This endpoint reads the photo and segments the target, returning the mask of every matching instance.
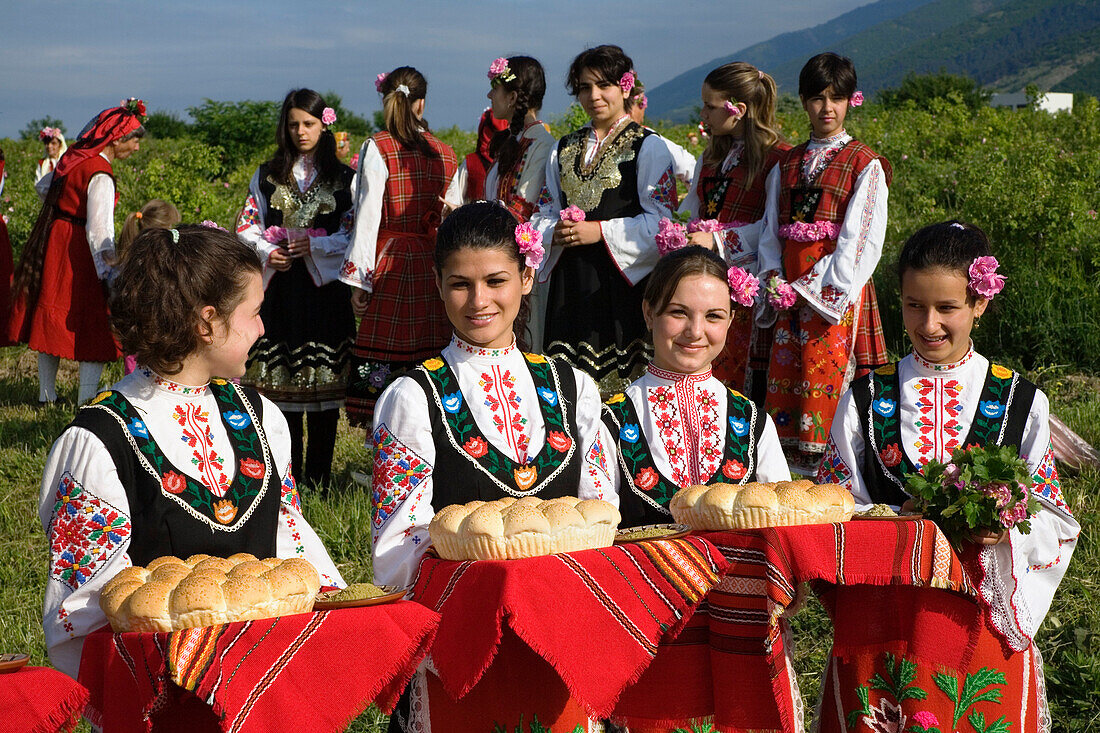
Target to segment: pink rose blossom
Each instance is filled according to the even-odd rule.
[[[740,118],[743,113],[740,107],[738,107],[732,100],[727,100],[724,105],[724,107],[729,116],[735,119]]]
[[[797,293],[786,281],[774,275],[768,282],[766,290],[768,303],[776,310],[786,310],[792,307],[797,300]]]
[[[688,233],[703,232],[712,233],[721,231],[723,228],[720,222],[715,219],[694,219],[689,222],[687,229]]]
[[[991,256],[976,257],[968,269],[969,277],[969,290],[976,295],[989,299],[993,297],[1003,289],[1005,281],[1005,277],[996,273],[999,264],[996,258]]]
[[[525,262],[526,266],[537,269],[541,263],[545,251],[542,245],[542,236],[528,221],[516,226],[515,239],[521,254],[525,255]]]
[[[349,162],[349,166],[354,170],[358,170],[359,158],[359,154],[357,151],[352,157]]]
[[[1090,219],[1096,219],[1098,216],[1098,212],[1094,209],[1090,209],[1087,213]]]
[[[730,287],[732,300],[742,306],[749,307],[753,304],[754,298],[759,290],[759,282],[757,278],[740,267],[730,267],[727,272],[727,281]]]
[[[849,103],[851,107],[858,107],[862,105],[864,101],[864,94],[860,91],[855,91],[851,97]]]
[[[949,463],[945,465],[944,474],[945,479],[952,482],[957,480],[961,472],[961,470],[959,466],[953,463]]]
[[[624,94],[629,94],[634,87],[636,78],[634,71],[626,71],[619,80],[619,85]]]
[[[912,715],[912,721],[926,729],[939,725],[939,722],[935,714],[929,711],[919,711]]]
[[[491,80],[503,73],[508,69],[508,58],[501,57],[494,60],[491,64],[488,71],[488,78]]]
[[[337,121],[337,117],[333,108],[329,107],[325,107],[320,118],[323,124],[330,125]]]
[[[286,229],[278,226],[270,226],[263,232],[262,236],[264,240],[272,244],[277,244],[282,241],[286,240],[287,236]]]
[[[586,216],[584,211],[575,205],[571,205],[560,212],[560,220],[568,222],[580,222],[585,221]]]
[[[229,230],[227,230],[219,225],[215,222],[211,220],[204,220],[199,224],[204,227],[215,229],[225,232]]]
[[[837,239],[840,229],[836,223],[829,221],[815,221],[813,222],[796,222],[779,227],[778,233],[780,238],[801,242],[811,242]]]
[[[375,87],[377,92],[381,93],[383,85],[388,76],[388,73],[380,73],[376,76],[375,83]]]
[[[639,109],[644,111],[648,105],[648,100],[645,94],[641,94],[638,98],[634,103]]]
[[[663,216],[659,222],[659,231],[655,237],[658,248],[659,255],[663,256],[673,251],[687,246],[686,230],[684,226]]]

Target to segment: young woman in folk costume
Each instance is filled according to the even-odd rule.
[[[347,396],[347,415],[353,425],[370,425],[377,396],[395,376],[445,347],[452,332],[432,276],[434,237],[443,205],[442,197],[458,166],[453,150],[430,134],[424,116],[427,81],[413,67],[400,67],[376,80],[376,89],[382,94],[386,129],[371,136],[360,150],[353,236],[339,279],[353,287],[352,308],[361,319],[353,356]]]
[[[560,355],[593,376],[606,396],[622,390],[643,372],[649,357],[641,305],[644,281],[658,259],[656,239],[660,218],[670,216],[677,199],[671,157],[660,137],[630,120],[628,97],[634,81],[633,63],[618,46],[605,45],[586,50],[575,58],[568,73],[568,85],[592,122],[561,139],[547,161],[546,184],[532,222],[551,246],[538,275],[540,282],[549,282],[545,335],[546,353]]]
[[[694,183],[679,209],[696,219],[717,221],[718,231],[696,231],[688,235],[689,242],[714,249],[730,264],[758,273],[757,248],[766,200],[764,181],[789,147],[779,136],[775,116],[776,86],[772,78],[747,62],[733,62],[713,69],[702,84],[702,121],[711,134],[694,176]],[[771,340],[771,329],[754,329],[752,309],[735,309],[725,348],[713,363],[714,376],[734,388],[751,395],[762,405]]]
[[[59,128],[46,126],[40,130],[38,136],[40,141],[44,144],[45,151],[45,157],[39,160],[36,166],[35,179],[36,184],[49,173],[53,172],[62,155],[67,150],[67,146],[64,135]]]
[[[84,129],[56,166],[42,209],[26,243],[14,274],[12,311],[8,332],[9,338],[38,352],[39,403],[56,401],[56,377],[60,357],[80,361],[79,403],[94,397],[105,362],[114,361],[121,356],[110,330],[104,283],[113,275],[114,251],[114,213],[117,197],[112,168],[113,161],[127,158],[138,150],[144,131],[145,105],[139,100],[131,99],[96,116]]]
[[[678,489],[697,484],[784,481],[791,479],[771,418],[743,395],[728,388],[712,374],[712,362],[724,347],[733,309],[752,307],[752,296],[743,292],[747,273],[728,267],[718,255],[700,246],[689,246],[661,257],[648,281],[643,304],[645,320],[653,336],[654,356],[644,375],[623,392],[612,397],[604,408],[605,442],[618,444],[619,470],[614,475],[624,527],[671,521],[667,504]]]
[[[989,723],[1004,715],[1015,731],[1049,730],[1041,656],[1033,641],[1073,552],[1080,529],[1062,495],[1051,445],[1048,397],[1018,374],[975,352],[970,333],[1003,283],[984,232],[972,225],[953,221],[927,226],[907,240],[898,263],[904,325],[914,350],[909,356],[858,379],[840,401],[817,480],[849,486],[859,506],[885,502],[897,508],[909,498],[905,488],[906,477],[932,461],[949,462],[953,451],[962,447],[1004,445],[1016,448],[1034,476],[1030,489],[1041,505],[1026,536],[1015,528],[999,534],[973,532],[973,544],[960,552],[987,613],[967,673],[991,668],[985,684],[994,684],[995,693],[966,713],[982,712]],[[883,649],[878,645],[849,659],[833,659],[823,693],[822,731],[847,730],[839,721],[854,711],[875,709],[887,717],[950,730],[952,717],[960,727],[958,708],[931,676],[936,670],[918,662],[914,683],[928,694],[903,700],[889,700],[879,688],[873,688],[868,703],[858,700],[857,688],[882,668]]]
[[[862,94],[856,91],[856,73],[851,61],[830,52],[810,58],[800,73],[799,94],[812,128],[811,139],[789,150],[768,175],[766,186],[768,200],[758,254],[761,278],[770,291],[785,290],[794,304],[779,312],[768,306],[756,318],[760,327],[775,326],[768,373],[767,409],[774,419],[794,471],[812,474],[823,451],[838,399],[854,375],[858,376],[886,362],[886,351],[871,277],[881,255],[887,217],[887,197],[892,171],[888,161],[846,133],[844,125],[848,107],[862,104]]]
[[[291,431],[294,478],[300,484],[326,485],[329,481],[338,420],[347,385],[351,345],[356,331],[348,290],[338,281],[353,226],[354,171],[337,159],[335,137],[328,127],[337,120],[334,112],[313,89],[292,90],[284,99],[276,132],[277,150],[271,159],[259,167],[251,179],[249,195],[237,220],[237,237],[256,249],[264,266],[265,295],[262,316],[267,327],[251,354],[244,380],[278,405],[285,414]]]
[[[191,225],[177,229],[148,229],[137,238],[122,264],[112,299],[112,323],[126,352],[136,353],[140,367],[82,409],[54,444],[47,459],[39,499],[39,514],[50,545],[50,572],[46,587],[43,623],[51,663],[68,674],[77,676],[84,636],[107,623],[98,603],[99,589],[121,569],[167,555],[185,558],[198,553],[225,557],[244,551],[260,557],[304,557],[315,565],[325,584],[342,585],[342,579],[316,535],[303,518],[290,467],[290,433],[277,406],[248,387],[238,387],[226,380],[243,375],[250,347],[265,330],[259,314],[263,295],[260,262],[253,248],[216,229]]]

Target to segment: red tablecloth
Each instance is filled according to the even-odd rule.
[[[614,714],[638,728],[677,726],[698,718],[712,719],[716,731],[794,731],[803,712],[794,674],[789,665],[782,614],[796,603],[798,587],[813,581],[825,587],[867,585],[901,589],[936,588],[953,592],[935,595],[944,599],[958,598],[962,607],[977,608],[974,586],[943,533],[932,522],[917,520],[857,520],[847,523],[708,533],[700,535],[715,545],[729,562],[728,571],[675,642],[663,645],[656,659],[638,682],[624,692]],[[966,649],[980,615],[930,613],[914,615],[921,629],[935,623],[934,633],[924,635],[929,651],[955,643]],[[847,628],[847,616],[835,629],[840,647],[846,638],[858,638],[866,629]],[[948,654],[958,660],[957,650]]]
[[[623,545],[610,548],[510,561],[453,562],[428,557],[423,561],[411,597],[443,615],[431,651],[433,665],[444,688],[455,701],[466,696],[493,665],[506,628],[550,666],[573,698],[593,717],[607,717],[623,689],[641,675],[654,657],[662,640],[674,637],[699,602],[714,585],[727,564],[708,541],[694,538]],[[531,695],[548,694],[552,691],[532,690]]]
[[[418,603],[403,601],[391,604],[298,615],[166,633],[112,633],[106,628],[90,635],[85,642],[79,678],[92,694],[86,715],[109,731],[260,731],[339,731],[372,702],[389,711],[428,650],[440,616]]]
[[[71,731],[79,720],[88,698],[88,691],[72,678],[52,668],[27,666],[12,672],[0,673],[0,727],[7,733],[53,733],[57,731]]]

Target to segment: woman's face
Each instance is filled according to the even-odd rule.
[[[314,152],[319,142],[324,127],[320,119],[306,111],[298,108],[293,108],[288,112],[287,123],[287,132],[300,154],[308,154]]]
[[[655,351],[654,366],[669,371],[684,374],[705,373],[724,347],[732,316],[729,284],[712,275],[699,273],[682,277],[668,304],[660,314],[654,313],[649,303],[643,303],[643,314],[652,334]]]
[[[626,96],[616,81],[605,80],[599,73],[591,69],[584,69],[579,77],[577,100],[595,125],[608,125],[619,119],[624,114],[624,105]]]
[[[55,138],[52,138],[45,143],[45,146],[47,157],[56,159],[60,153],[61,145],[59,140]]]
[[[518,97],[518,93],[514,91],[509,91],[501,84],[497,83],[492,85],[487,97],[491,103],[491,112],[493,117],[498,120],[505,121],[510,121],[515,111],[515,108]]]
[[[728,100],[728,96],[704,83],[702,87],[701,96],[702,105],[701,112],[701,120],[713,135],[739,135],[740,117],[735,117],[730,114],[725,105]],[[737,106],[744,107],[742,102]]]
[[[523,296],[530,293],[533,285],[534,273],[531,268],[520,269],[513,254],[501,248],[480,249],[462,248],[451,253],[445,262],[442,272],[436,272],[437,282],[448,317],[458,336],[469,344],[489,348],[505,348],[513,343],[514,323],[521,305]]]

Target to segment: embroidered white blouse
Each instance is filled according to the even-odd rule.
[[[830,323],[839,324],[849,305],[858,305],[862,290],[872,276],[881,256],[887,221],[888,190],[884,171],[878,160],[873,160],[859,175],[839,232],[835,251],[822,257],[802,278],[789,284],[817,312]],[[761,228],[758,250],[758,272],[783,271],[783,243],[779,236],[778,208],[781,185],[781,168],[777,164],[770,172],[766,180],[767,202]],[[803,170],[807,175],[822,167],[827,152],[853,139],[847,133],[842,132],[825,140],[811,139],[807,148],[809,154],[803,164]],[[777,313],[769,307],[758,309],[757,324],[762,327],[774,325]],[[830,296],[822,294],[827,288]]]
[[[660,136],[668,149],[673,162],[674,176],[683,182],[690,189],[697,173],[697,162],[695,157],[683,147],[668,138]],[[646,128],[656,133],[652,128]]]
[[[304,257],[304,262],[313,281],[318,287],[337,280],[349,243],[354,220],[354,206],[342,215],[339,229],[331,235],[310,236],[310,250]],[[263,283],[265,290],[276,270],[269,266],[270,255],[286,243],[273,244],[262,238],[267,226],[264,219],[268,203],[260,188],[259,169],[250,180],[249,195],[237,221],[237,235],[239,239],[255,248],[263,264]],[[301,155],[294,163],[291,172],[300,192],[305,192],[316,179],[317,171],[312,155]],[[351,195],[354,202],[357,176],[353,179]]]
[[[1032,403],[1021,446],[1021,454],[1033,475],[1032,489],[1042,509],[1031,521],[1031,532],[1026,536],[1012,529],[1008,542],[983,548],[980,556],[987,578],[979,591],[991,604],[993,621],[1018,651],[1027,647],[1047,612],[1073,552],[1080,529],[1062,495],[1050,440],[1048,398],[1038,390]],[[990,362],[971,348],[959,362],[952,364],[931,364],[914,352],[899,362],[901,451],[919,468],[931,460],[945,462],[969,434]],[[817,480],[843,484],[852,491],[859,509],[872,503],[860,472],[866,449],[854,398],[850,390],[841,396]],[[881,452],[887,446],[875,446]]]
[[[537,121],[526,127],[521,134],[521,139],[530,141],[519,163],[520,171],[511,193],[512,197],[520,199],[531,209],[537,209],[538,199],[546,180],[546,163],[556,144],[556,140],[543,122]],[[498,199],[499,175],[499,167],[494,161],[486,176],[484,199],[492,201]]]
[[[127,496],[111,456],[99,437],[84,428],[72,427],[56,440],[46,461],[39,498],[39,516],[49,542],[50,570],[45,593],[43,624],[48,654],[55,667],[76,678],[84,637],[107,623],[98,603],[100,588],[122,568],[132,565],[128,554],[132,518]],[[216,400],[206,387],[187,387],[162,378],[141,367],[111,387],[121,393],[143,415],[146,428],[171,463],[220,497],[236,475],[230,438],[220,418]],[[283,478],[276,542],[278,557],[301,557],[310,561],[320,573],[322,585],[345,585],[319,538],[302,515],[290,468],[290,437],[285,419],[274,404],[263,397],[263,426],[274,463]]]
[[[624,391],[639,417],[641,430],[657,469],[681,488],[704,483],[723,468],[722,462],[727,432],[728,389],[710,370],[700,374],[686,375],[661,369],[651,363],[644,374]],[[757,446],[756,480],[760,482],[790,481],[791,477],[772,419],[764,410],[758,410],[756,419],[766,421]],[[621,473],[616,471],[612,473],[616,493],[629,489],[620,485]],[[615,446],[617,439],[605,425],[603,441]]]
[[[339,279],[349,285],[369,292],[373,291],[373,279],[379,248],[378,236],[383,212],[383,204],[388,178],[388,170],[385,160],[373,138],[368,138],[361,147],[359,154],[359,165],[355,178],[355,220],[350,243],[344,258],[345,262]]]
[[[412,583],[423,552],[429,544],[428,525],[434,515],[432,505],[436,448],[429,421],[428,398],[421,386],[410,377],[400,377],[383,392],[375,407],[373,440],[375,447],[372,493],[373,563],[375,583],[404,586]],[[467,344],[456,336],[441,354],[458,380],[463,399],[486,440],[516,463],[524,463],[542,450],[547,434],[533,380],[523,353],[514,345],[501,349],[484,349]],[[613,447],[600,440],[601,406],[597,385],[585,373],[572,369],[578,391],[575,406],[578,451],[575,460],[583,461],[578,496],[583,499],[602,499],[618,505],[618,497],[611,482],[609,467],[614,460]],[[443,480],[461,482],[461,477],[449,476]]]
[[[660,135],[648,135],[643,142],[637,157],[637,191],[643,213],[633,217],[611,219],[600,222],[604,245],[624,277],[633,285],[649,274],[659,257],[655,239],[661,217],[670,217],[676,196],[672,156]],[[560,219],[562,197],[557,146],[547,157],[544,188],[539,198],[539,210],[531,217],[531,223],[540,231],[545,246],[552,241],[553,229]],[[590,124],[585,127],[588,132],[585,163],[591,163],[603,149],[602,143],[614,137],[621,127],[632,121],[625,114],[601,141]],[[547,282],[562,251],[559,245],[549,244],[547,255],[538,272],[539,282]]]

